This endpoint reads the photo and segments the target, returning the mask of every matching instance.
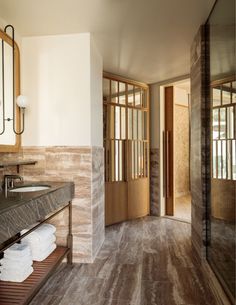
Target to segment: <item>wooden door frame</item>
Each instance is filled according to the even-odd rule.
[[[159,194],[158,198],[160,207],[158,214],[158,216],[165,216],[166,214],[165,194],[164,175],[164,136],[163,136],[165,128],[165,91],[165,87],[173,86],[177,83],[186,80],[190,79],[190,74],[185,74],[174,78],[169,79],[153,84],[152,88],[155,84],[156,88],[156,94],[152,89],[151,96],[151,103],[150,107],[155,103],[159,104],[160,109],[159,110],[159,115],[154,119],[159,121],[156,127],[159,132],[157,132],[158,135],[157,144],[159,148],[159,159],[158,157],[159,165],[159,171],[160,175],[159,182]],[[152,118],[151,120],[153,120],[153,116]]]

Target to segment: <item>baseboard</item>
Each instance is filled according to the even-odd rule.
[[[206,260],[204,260],[206,259],[202,260],[202,264],[203,270],[205,274],[208,279],[210,287],[217,301],[218,305],[232,305],[232,304],[229,299],[221,285],[215,274]]]
[[[187,191],[189,192],[184,192],[175,194],[175,197],[176,199],[187,196],[191,196],[191,192]]]
[[[189,219],[179,218],[174,216],[170,216],[166,215],[165,216],[161,216],[161,217],[166,218],[177,221],[182,222],[189,224],[191,224],[191,221],[187,220]]]

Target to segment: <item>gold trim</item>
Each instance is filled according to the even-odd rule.
[[[232,82],[236,80],[236,76],[234,75],[227,77],[217,80],[211,82],[210,85],[212,87],[213,87],[224,84],[230,82]]]
[[[123,82],[130,84],[139,86],[143,88],[147,89],[150,87],[145,83],[139,82],[134,80],[128,79],[121,76],[117,75],[104,71],[103,72],[103,78],[107,78],[113,80]]]

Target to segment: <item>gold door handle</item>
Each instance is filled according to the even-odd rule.
[[[163,174],[164,172],[163,179],[164,183],[163,184],[163,189],[164,197],[168,199],[170,195],[170,191],[169,189],[170,185],[169,180],[169,131],[163,131],[163,157],[164,155],[163,162],[164,166],[163,167]]]
[[[166,131],[166,198],[168,199],[170,194],[170,190],[169,189],[170,185],[169,180],[169,131]]]
[[[165,198],[166,196],[166,139],[165,132],[164,130],[162,136],[163,152],[163,194]]]

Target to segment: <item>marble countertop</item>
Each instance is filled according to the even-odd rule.
[[[4,189],[0,194],[0,244],[2,244],[13,236],[29,226],[45,218],[49,215],[58,210],[64,206],[74,198],[74,182],[64,182],[38,181],[36,182],[26,182],[17,184],[17,186],[28,185],[50,185],[51,187],[45,190],[33,192],[26,192],[22,193],[18,192],[8,192],[7,196],[5,196]]]
[[[35,185],[39,185],[50,186],[50,188],[45,190],[40,191],[28,192],[24,192],[20,193],[16,192],[8,192],[7,196],[5,196],[5,194],[4,189],[0,194],[0,214],[26,203],[27,202],[41,197],[49,194],[61,188],[70,187],[71,187],[71,200],[73,197],[73,183],[71,182],[53,182],[48,181],[40,182],[41,181],[35,182],[28,181],[26,182],[16,184],[16,187],[21,186]]]

